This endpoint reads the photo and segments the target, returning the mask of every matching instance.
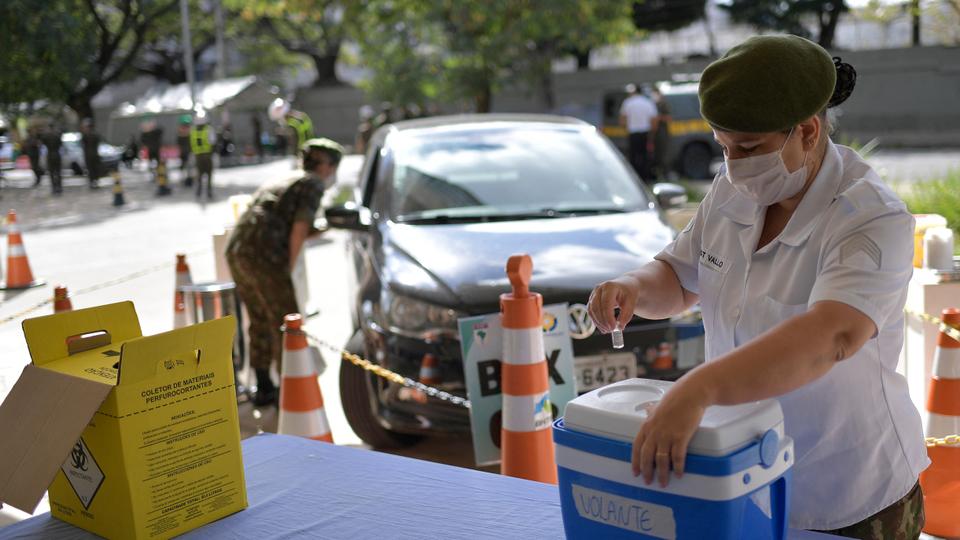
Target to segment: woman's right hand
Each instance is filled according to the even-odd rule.
[[[592,291],[588,302],[588,312],[600,333],[611,333],[615,327],[623,329],[632,318],[640,292],[640,286],[636,279],[629,275],[624,275],[614,279],[601,283]],[[615,313],[615,308],[619,308],[619,318]]]

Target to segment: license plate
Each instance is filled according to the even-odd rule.
[[[632,353],[610,353],[597,355],[575,357],[574,362],[577,387],[577,392],[582,393],[618,381],[636,377],[637,373],[636,356]]]

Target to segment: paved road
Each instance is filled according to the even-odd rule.
[[[35,189],[27,171],[11,171],[0,193],[0,210],[17,209],[33,274],[47,280],[48,286],[17,292],[0,292],[0,399],[4,398],[29,358],[17,315],[52,296],[52,284],[63,283],[73,292],[157,266],[161,267],[129,281],[73,297],[75,309],[124,300],[134,300],[145,335],[171,329],[175,253],[186,251],[195,282],[214,280],[212,235],[233,219],[227,196],[251,192],[264,181],[292,173],[289,160],[219,170],[216,174],[216,199],[197,203],[191,190],[179,187],[179,179],[174,171],[174,195],[160,199],[154,195],[155,187],[143,171],[124,171],[126,207],[113,208],[110,189],[89,190],[83,178],[66,178],[64,196],[52,198],[47,184]],[[342,232],[333,231],[310,245],[306,251],[310,290],[321,312],[307,321],[307,330],[336,345],[344,344],[351,330],[343,284],[346,270]],[[891,171],[909,171],[914,178],[927,177],[960,163],[960,151],[941,152],[877,153],[871,161]],[[344,418],[339,399],[337,359],[326,355],[329,367],[320,378],[333,435],[339,444],[361,444]],[[428,440],[403,454],[470,467],[473,457],[469,440]],[[276,410],[255,410],[247,403],[240,406],[243,435],[275,429]],[[360,156],[347,156],[340,169],[341,179],[355,177],[360,164]],[[0,511],[0,522],[23,514],[6,509]],[[50,314],[51,306],[44,306],[30,315]]]
[[[30,263],[36,277],[47,279],[47,286],[16,292],[0,292],[0,353],[0,399],[4,398],[30,359],[20,326],[21,313],[52,296],[52,285],[63,283],[73,292],[154,267],[158,269],[132,280],[73,297],[74,309],[119,301],[133,300],[145,335],[171,330],[175,253],[186,252],[195,282],[215,280],[212,235],[233,219],[227,196],[252,192],[261,182],[292,173],[289,160],[218,170],[215,181],[216,199],[197,203],[191,190],[179,187],[179,177],[173,176],[174,195],[162,198],[155,197],[155,186],[144,171],[124,171],[126,205],[119,210],[111,205],[113,195],[109,189],[89,190],[83,178],[66,178],[64,196],[53,198],[47,184],[33,189],[33,179],[23,171],[12,171],[0,195],[0,210],[16,209]],[[344,345],[352,328],[346,305],[343,234],[335,231],[311,243],[306,252],[311,295],[321,312],[308,320],[307,330],[335,345]],[[320,378],[327,413],[337,444],[360,445],[360,441],[348,426],[340,406],[338,382],[339,359],[325,353],[328,368]],[[467,466],[473,462],[469,441],[428,441],[407,451],[407,455]],[[240,406],[243,436],[276,429],[276,409],[254,410],[249,403]],[[343,179],[357,174],[361,157],[348,155],[339,170]],[[9,508],[0,511],[0,523],[24,515]],[[46,315],[53,311],[49,305],[32,312],[29,316]],[[0,249],[5,258],[6,241]]]

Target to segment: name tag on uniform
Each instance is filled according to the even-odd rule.
[[[700,250],[700,264],[714,271],[721,273],[726,273],[730,265],[724,258],[716,254],[704,250]]]

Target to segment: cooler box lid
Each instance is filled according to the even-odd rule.
[[[582,395],[567,403],[564,413],[564,424],[566,428],[624,442],[632,442],[647,416],[647,407],[659,401],[671,386],[673,382],[634,378],[611,384]],[[784,435],[782,410],[778,401],[770,399],[762,401],[733,406],[714,406],[708,407],[701,422],[688,447],[688,452],[692,454],[721,457],[736,451],[761,438],[768,430],[773,429],[782,439]]]

